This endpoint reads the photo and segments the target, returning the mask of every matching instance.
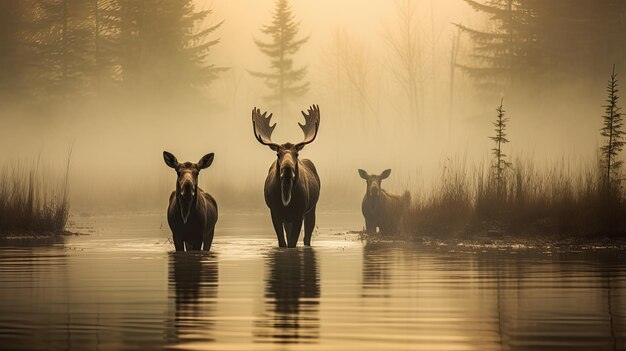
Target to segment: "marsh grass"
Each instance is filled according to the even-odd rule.
[[[431,195],[420,197],[413,205],[406,220],[408,230],[416,235],[469,236],[486,232],[505,234],[528,235],[554,235],[562,237],[581,236],[626,236],[626,204],[623,187],[609,189],[602,181],[599,165],[592,164],[572,172],[563,161],[541,171],[537,170],[531,162],[519,160],[513,161],[514,167],[508,168],[499,181],[493,171],[480,165],[469,172],[464,164],[453,164],[445,167]]]
[[[28,234],[58,233],[64,231],[69,215],[68,180],[71,154],[70,150],[64,176],[61,181],[56,181],[45,172],[40,164],[39,160],[30,165],[19,164],[5,164],[0,174],[0,234],[9,234],[13,235]]]
[[[470,180],[464,163],[460,164],[452,163],[443,167],[441,178],[433,186],[431,194],[419,194],[405,217],[405,227],[412,232],[418,231],[441,236],[448,236],[462,229],[469,221],[473,210],[472,205],[472,189]]]

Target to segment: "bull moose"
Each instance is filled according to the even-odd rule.
[[[358,171],[360,175],[367,183],[367,190],[362,202],[362,211],[365,221],[366,233],[375,233],[378,227],[381,233],[392,233],[401,228],[404,214],[410,205],[410,193],[407,191],[401,196],[391,194],[381,188],[381,182],[390,176],[391,170],[387,169],[379,175],[371,175],[360,168]]]
[[[316,205],[319,197],[321,184],[314,164],[309,159],[299,159],[299,152],[308,144],[314,141],[318,133],[320,120],[319,106],[313,105],[308,109],[308,113],[301,111],[305,119],[305,124],[298,123],[304,133],[304,140],[296,144],[289,143],[279,144],[272,142],[271,135],[277,124],[270,125],[272,114],[262,113],[255,107],[252,111],[252,117],[253,131],[257,140],[276,152],[277,159],[271,165],[265,182],[264,193],[265,201],[270,210],[271,217],[280,247],[296,247],[302,225],[304,220],[304,246],[310,246],[312,233],[315,227],[316,215]],[[287,238],[285,243],[285,233]]]
[[[163,155],[166,164],[177,172],[176,190],[171,192],[167,214],[168,223],[172,232],[176,251],[195,250],[210,250],[214,235],[214,231],[218,216],[217,203],[213,197],[198,187],[198,177],[200,170],[208,168],[213,162],[214,154],[210,153],[202,157],[198,163],[185,162],[180,164],[174,155],[164,150]]]

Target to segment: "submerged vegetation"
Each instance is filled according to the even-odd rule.
[[[55,233],[63,232],[68,221],[69,212],[68,183],[70,160],[69,155],[63,180],[55,183],[43,170],[39,162],[29,166],[15,165],[5,165],[0,176],[0,235],[13,235]]]

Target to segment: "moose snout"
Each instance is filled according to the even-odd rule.
[[[380,191],[379,187],[375,186],[371,186],[369,190],[369,195],[375,197],[377,197],[379,195]]]
[[[286,167],[281,170],[281,174],[280,175],[281,179],[286,180],[292,180],[290,179],[294,178],[294,170],[290,167]]]
[[[181,195],[188,198],[192,197],[195,195],[194,186],[192,182],[188,180],[187,180],[183,182],[181,186]]]

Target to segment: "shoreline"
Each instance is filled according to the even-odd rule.
[[[540,237],[536,235],[513,235],[500,232],[494,233],[483,233],[469,237],[449,235],[448,237],[408,234],[384,235],[379,233],[373,234],[368,234],[361,231],[350,231],[345,234],[358,234],[358,240],[374,244],[393,243],[398,244],[402,243],[434,248],[458,248],[496,250],[548,250],[573,252],[578,251],[601,250],[626,250],[626,238],[614,238],[605,236],[599,237],[569,236],[548,235]]]
[[[88,234],[77,232],[73,232],[65,229],[60,231],[49,231],[41,232],[23,231],[25,232],[16,231],[6,232],[0,233],[0,240],[14,240],[35,239],[39,239],[62,238],[72,236],[88,235]]]

